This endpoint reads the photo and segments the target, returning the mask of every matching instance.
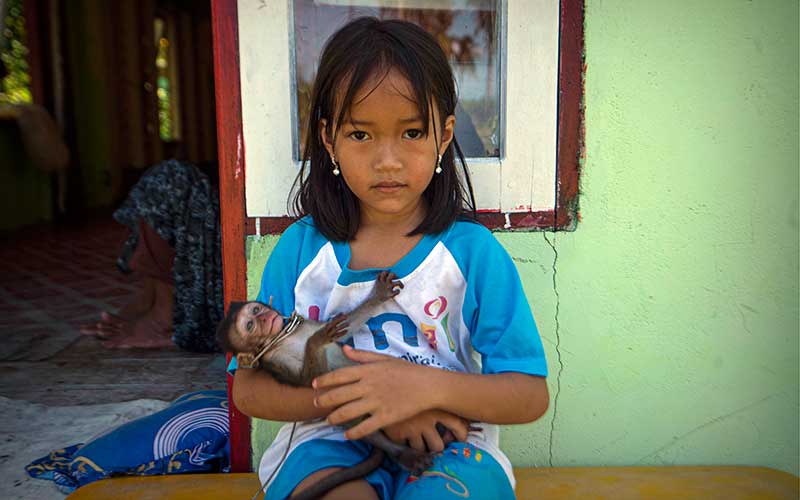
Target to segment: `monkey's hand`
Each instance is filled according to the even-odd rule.
[[[239,368],[252,368],[255,360],[255,355],[252,353],[238,353],[237,356],[237,363]]]
[[[379,300],[384,301],[394,297],[400,293],[400,291],[404,286],[394,273],[387,271],[383,271],[377,276],[375,287],[375,295]]]
[[[439,452],[452,442],[457,441],[461,442],[466,441],[470,426],[468,421],[454,414],[440,410],[427,410],[403,421],[387,426],[382,429],[389,439],[400,445],[407,444],[418,451],[427,452]]]
[[[344,314],[339,314],[326,323],[322,328],[322,335],[327,342],[334,342],[345,334],[346,334],[349,325],[347,321],[348,317]]]

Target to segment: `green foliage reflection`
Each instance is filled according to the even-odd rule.
[[[3,25],[3,31],[0,37],[0,59],[6,70],[7,74],[0,82],[0,103],[12,104],[32,102],[31,81],[27,57],[29,52],[25,44],[26,38],[25,20],[21,0],[7,0],[7,8]]]

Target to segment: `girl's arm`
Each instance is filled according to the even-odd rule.
[[[549,395],[545,378],[516,372],[510,372],[495,374],[473,374],[445,371],[441,377],[441,389],[432,393],[433,405],[447,410],[471,420],[496,424],[517,424],[535,421],[545,413],[549,404]]]
[[[331,410],[315,407],[313,403],[314,390],[309,388],[298,388],[280,383],[267,373],[261,370],[240,368],[235,372],[233,387],[233,400],[237,408],[247,416],[278,421],[301,421],[324,417]]]
[[[362,365],[343,368],[319,377],[314,382],[315,389],[329,389],[324,393],[318,393],[314,403],[321,409],[332,410],[326,419],[334,425],[363,416],[368,418],[346,432],[348,439],[358,439],[376,430],[407,419],[423,411],[437,409],[448,411],[469,420],[498,424],[511,424],[531,422],[542,416],[548,407],[549,397],[545,378],[514,372],[491,374],[469,374],[416,365],[376,353],[345,348],[346,355]]]

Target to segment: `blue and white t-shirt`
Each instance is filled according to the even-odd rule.
[[[391,269],[405,286],[394,299],[385,302],[361,330],[354,332],[352,343],[355,348],[391,355],[417,364],[463,372],[489,374],[505,372],[518,372],[545,377],[547,368],[542,344],[515,266],[505,250],[487,229],[478,224],[465,221],[455,223],[440,234],[423,236],[417,245]],[[383,269],[350,270],[350,248],[348,242],[330,242],[316,229],[310,218],[304,218],[286,229],[265,266],[258,301],[269,303],[284,316],[296,311],[307,318],[325,321],[340,313],[347,313],[366,300],[373,288],[376,277]],[[497,425],[478,424],[484,431],[470,433],[469,442],[489,452],[505,469],[513,487],[514,481],[510,462],[498,448],[499,434]],[[292,449],[311,438],[344,439],[342,428],[329,426],[322,421],[299,424],[291,443]],[[291,425],[282,428],[262,459],[259,474],[262,481],[269,477],[285,452]],[[408,387],[408,391],[427,390],[423,387]]]

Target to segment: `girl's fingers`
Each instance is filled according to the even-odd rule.
[[[359,366],[353,366],[338,369],[315,378],[312,382],[312,387],[315,389],[319,389],[354,383],[358,381],[362,378],[360,373]]]
[[[449,429],[454,435],[457,441],[461,442],[466,441],[467,437],[468,437],[469,427],[468,423],[462,418],[448,413],[446,413],[439,416],[439,422]]]
[[[370,434],[379,430],[385,426],[391,424],[388,422],[384,422],[379,418],[375,416],[367,418],[357,425],[345,432],[345,437],[350,440],[355,440],[360,439]]]
[[[359,350],[353,348],[346,344],[343,348],[344,354],[350,359],[361,363],[380,362],[378,361],[396,360],[397,358],[390,356],[369,351]]]
[[[414,434],[408,438],[408,442],[410,447],[422,452],[426,452],[426,440],[423,440],[423,436],[419,434]]]
[[[426,427],[423,431],[424,440],[427,445],[428,451],[433,452],[440,452],[444,450],[444,444],[442,439],[435,427]],[[425,451],[423,447],[423,451]]]
[[[340,386],[323,392],[319,390],[315,395],[314,406],[320,408],[333,408],[361,399],[364,395],[364,389],[358,385],[352,384]]]
[[[352,383],[362,379],[365,372],[365,367],[359,366],[350,366],[335,370],[320,376],[312,381],[312,388],[321,388]],[[361,363],[370,363],[382,361],[396,361],[396,358],[386,355],[365,351],[357,350],[345,345],[343,350],[346,356],[352,360]]]
[[[354,420],[358,418],[369,414],[372,410],[371,406],[367,403],[363,401],[355,401],[338,408],[329,414],[326,419],[327,422],[332,425],[341,425]]]

